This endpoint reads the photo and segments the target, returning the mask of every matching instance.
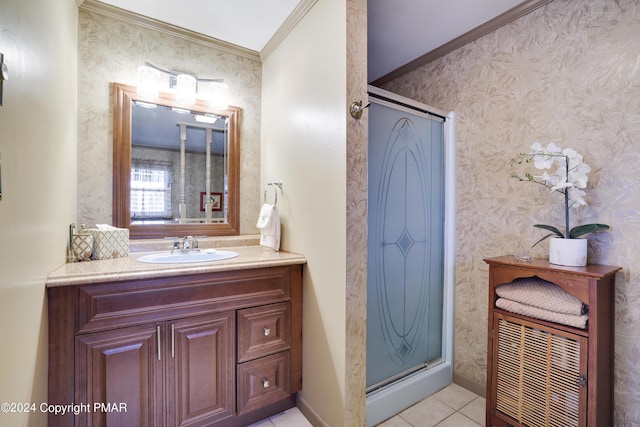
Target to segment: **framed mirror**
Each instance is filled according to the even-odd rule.
[[[239,235],[239,107],[230,107],[225,110],[215,110],[199,100],[193,105],[186,106],[178,104],[174,94],[161,92],[158,99],[149,99],[138,95],[136,87],[114,82],[113,173],[113,222],[116,227],[129,228],[131,239],[195,236]]]

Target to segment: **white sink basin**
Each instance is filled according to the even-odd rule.
[[[238,253],[232,251],[207,249],[199,252],[175,252],[172,254],[168,252],[145,255],[137,258],[137,262],[148,263],[162,264],[183,263],[189,263],[210,262],[234,258],[238,256]]]

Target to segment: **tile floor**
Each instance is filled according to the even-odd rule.
[[[377,427],[475,427],[484,426],[485,420],[485,399],[455,384],[451,384],[433,395],[414,405],[390,419],[378,425]],[[308,427],[312,426],[297,408],[293,408],[262,421],[248,427]]]
[[[312,427],[312,425],[296,407],[295,407],[256,423],[252,424],[247,427]]]
[[[466,389],[455,384],[451,384],[433,395],[408,408],[399,414],[377,426],[378,427],[474,427],[485,426],[485,399]]]

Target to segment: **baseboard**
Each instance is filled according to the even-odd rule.
[[[467,378],[458,374],[454,372],[453,377],[453,382],[458,385],[478,395],[486,398],[486,386],[475,381]]]
[[[300,393],[298,393],[297,400],[297,406],[300,411],[314,427],[330,427],[315,411],[304,399]]]

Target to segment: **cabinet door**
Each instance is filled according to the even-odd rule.
[[[195,426],[208,425],[233,416],[235,407],[235,330],[234,311],[178,320],[166,323],[169,348],[167,355],[168,365],[168,403],[169,409],[168,426]]]
[[[518,425],[534,427],[557,426],[586,426],[586,417],[587,389],[586,391],[588,338],[541,324],[534,319],[499,312],[494,314],[494,334],[495,338],[492,351],[495,356],[491,381],[495,385],[489,398],[492,403],[491,412],[495,417],[492,424],[497,426]]]
[[[158,345],[160,327],[153,325],[146,325],[84,335],[76,337],[76,403],[87,406],[78,407],[77,426],[161,426],[163,410],[162,399],[163,382],[161,354]]]

